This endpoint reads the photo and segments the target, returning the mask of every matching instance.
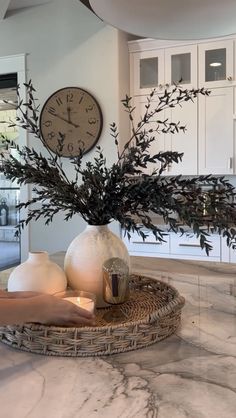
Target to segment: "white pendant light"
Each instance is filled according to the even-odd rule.
[[[236,0],[138,0],[90,0],[90,3],[95,13],[106,22],[117,28],[142,37],[147,37],[161,39],[176,39],[180,40],[210,38],[228,35],[236,33]]]

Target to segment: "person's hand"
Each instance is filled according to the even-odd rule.
[[[42,293],[34,291],[16,291],[12,292],[4,291],[0,291],[0,298],[12,299],[25,298],[29,298],[41,295]]]
[[[71,326],[82,325],[95,325],[95,316],[89,312],[70,302],[59,298],[60,297],[44,294],[31,298],[34,310],[33,317],[30,322],[34,322],[51,325],[63,325],[63,326],[67,325]],[[28,303],[31,299],[27,299]]]

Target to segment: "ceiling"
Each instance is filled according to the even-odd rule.
[[[236,33],[236,0],[118,0],[78,0],[95,13],[96,15],[109,24],[128,33],[141,37],[145,37],[161,39],[179,39],[177,40],[211,38],[228,35]],[[0,20],[7,17],[7,12],[23,8],[41,5],[56,0],[0,0]]]
[[[37,6],[43,4],[48,3],[52,0],[0,0],[0,20],[1,20],[5,18],[8,11],[10,11],[27,7]]]

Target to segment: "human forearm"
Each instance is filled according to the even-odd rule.
[[[21,298],[27,298],[37,296],[38,296],[42,293],[37,292],[27,291],[21,291],[9,292],[1,290],[0,291],[0,298],[10,299]]]
[[[3,297],[0,302],[0,325],[21,324],[28,322],[34,322],[34,311],[32,301],[33,300],[29,298],[25,299],[13,299],[15,298],[10,299]]]
[[[33,297],[17,298],[5,298],[7,297],[0,298],[0,326],[14,324],[14,325],[32,322],[45,324],[64,325],[94,325],[94,315],[70,302],[51,295],[43,294],[37,295],[35,293]]]

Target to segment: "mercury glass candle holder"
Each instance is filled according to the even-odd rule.
[[[103,297],[105,302],[109,304],[114,305],[112,310],[105,313],[104,318],[105,319],[113,322],[121,320],[124,316],[119,306],[121,304],[125,302],[129,299],[129,267],[126,262],[116,256],[105,261],[103,265]]]

